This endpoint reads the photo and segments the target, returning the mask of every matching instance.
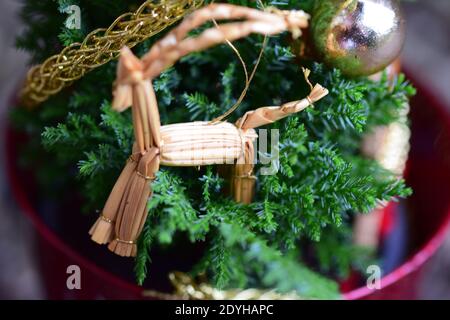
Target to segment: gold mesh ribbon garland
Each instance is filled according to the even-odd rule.
[[[237,289],[219,290],[207,284],[207,281],[204,275],[197,278],[192,277],[186,273],[178,272],[173,272],[169,274],[169,278],[174,288],[174,293],[171,294],[159,292],[154,290],[145,290],[141,293],[144,297],[161,299],[162,300],[246,300],[300,300],[305,299],[294,291],[283,293],[277,292],[276,290],[251,288],[247,289]]]
[[[82,43],[75,43],[63,49],[60,53],[50,57],[43,63],[32,68],[28,73],[25,85],[21,93],[22,104],[29,106],[34,106],[44,101],[50,96],[55,94],[81,77],[87,72],[100,66],[116,58],[119,54],[121,48],[125,46],[132,47],[139,43],[160,32],[183,17],[189,12],[203,4],[203,0],[163,0],[159,1],[147,0],[133,13],[129,12],[120,16],[106,29],[97,29],[88,34]]]

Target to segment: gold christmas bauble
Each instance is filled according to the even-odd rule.
[[[312,40],[319,56],[328,66],[339,68],[346,76],[364,76],[373,74],[385,68],[400,54],[405,38],[405,22],[398,1],[392,0],[320,0],[315,2],[311,23]]]

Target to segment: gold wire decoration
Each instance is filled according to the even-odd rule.
[[[87,35],[82,43],[74,43],[66,47],[59,53],[50,57],[41,64],[33,67],[29,70],[24,87],[21,92],[21,104],[31,107],[43,102],[50,96],[55,94],[76,80],[81,78],[87,72],[107,63],[119,56],[120,49],[125,46],[132,47],[139,43],[160,32],[203,4],[203,0],[162,0],[158,1],[147,0],[134,12],[129,12],[121,15],[107,28],[96,29]]]

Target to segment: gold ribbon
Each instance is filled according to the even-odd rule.
[[[219,290],[207,284],[203,276],[199,279],[195,279],[187,274],[180,272],[173,272],[169,274],[169,278],[176,291],[172,294],[167,294],[152,290],[143,290],[143,296],[167,300],[178,299],[201,300],[283,300],[296,300],[303,299],[294,291],[284,293],[280,293],[273,290],[267,290],[251,288],[247,289],[239,289]]]
[[[89,71],[99,67],[118,57],[121,48],[125,46],[132,47],[139,43],[160,32],[203,4],[203,0],[163,0],[158,2],[147,0],[136,11],[122,14],[107,28],[97,29],[88,34],[82,43],[74,43],[66,47],[58,54],[51,56],[40,65],[35,66],[29,70],[24,87],[21,93],[21,104],[32,107],[44,101],[50,96],[56,94],[64,88],[82,77]]]

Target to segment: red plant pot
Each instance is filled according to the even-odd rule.
[[[381,289],[371,289],[364,287],[355,289],[347,287],[343,292],[344,299],[413,299],[418,298],[423,275],[426,271],[432,257],[443,242],[450,225],[450,142],[450,117],[444,106],[423,87],[419,86],[418,95],[412,100],[411,116],[412,130],[411,151],[407,166],[407,182],[414,190],[413,196],[407,201],[409,226],[409,258],[392,272],[381,278]],[[42,276],[47,290],[47,298],[54,299],[150,299],[157,298],[142,288],[100,267],[77,252],[52,231],[43,221],[31,203],[29,187],[21,182],[21,173],[17,165],[16,135],[11,129],[7,129],[7,166],[9,178],[14,197],[22,210],[32,222],[36,230],[37,247]],[[81,290],[68,290],[66,283],[68,275],[66,272],[68,265],[79,265],[81,270]],[[392,220],[392,213],[396,208],[396,203],[385,208],[384,215]],[[389,234],[391,228],[382,234]],[[395,227],[395,217],[391,224]]]

